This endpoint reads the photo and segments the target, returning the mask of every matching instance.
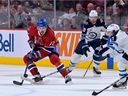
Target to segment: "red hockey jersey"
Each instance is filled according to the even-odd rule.
[[[58,42],[56,38],[55,37],[54,31],[48,26],[46,33],[42,36],[41,37],[38,33],[37,26],[35,24],[31,25],[28,29],[28,34],[29,38],[28,42],[32,42],[39,46],[48,46],[46,47],[51,46],[53,46],[57,44]]]

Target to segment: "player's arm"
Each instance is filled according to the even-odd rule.
[[[101,47],[97,47],[94,51],[93,58],[95,60],[100,61],[104,60],[109,57],[111,56],[108,54],[104,56],[101,55],[109,49],[108,47],[103,47],[105,48]]]
[[[121,48],[117,46],[117,44],[114,45],[116,46],[112,46],[109,48],[111,48],[117,52],[118,53],[122,55],[122,57],[128,61],[128,54]],[[110,57],[112,55],[110,52]]]
[[[108,36],[107,35],[103,35],[100,41],[101,46],[102,45],[106,44],[108,40]]]
[[[123,49],[119,47],[118,43],[113,41],[114,42],[109,43],[108,46],[109,48],[115,51],[119,54],[123,54],[124,52],[124,50]]]
[[[81,40],[85,40],[86,38],[87,28],[87,24],[83,24],[82,27]]]
[[[27,31],[28,33],[28,39],[29,37],[28,41],[30,48],[34,49],[35,48],[34,37],[33,33],[29,27]]]

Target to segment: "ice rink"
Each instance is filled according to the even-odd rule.
[[[72,78],[72,84],[66,84],[65,85],[64,80],[59,73],[53,75],[48,77],[44,78],[44,81],[42,85],[33,85],[26,81],[24,83],[22,86],[15,85],[11,82],[13,82],[13,80],[21,81],[21,79],[20,78],[24,71],[25,67],[25,66],[6,65],[0,65],[0,96],[93,96],[91,95],[94,90],[97,91],[99,91],[104,88],[118,79],[118,71],[111,71],[113,70],[106,71],[102,71],[102,76],[100,77],[93,77],[93,75],[92,70],[89,70],[85,78],[83,79],[82,77],[85,72],[85,69],[75,69],[70,75]],[[110,87],[110,88],[103,92],[98,95],[99,96],[128,96],[128,90],[126,89],[112,89],[112,87]],[[42,76],[55,71],[57,70],[54,68],[39,67],[40,73],[41,71]],[[30,73],[28,71],[29,76],[31,77]]]

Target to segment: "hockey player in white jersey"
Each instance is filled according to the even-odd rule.
[[[106,35],[109,36],[108,39],[107,46],[110,50],[110,57],[112,57],[116,58],[116,56],[120,56],[118,58],[119,63],[118,61],[118,66],[119,74],[120,78],[127,75],[126,68],[127,63],[128,65],[128,47],[127,40],[128,42],[128,37],[126,33],[126,32],[121,31],[119,26],[116,24],[112,24],[108,26],[107,29]],[[113,85],[114,88],[126,88],[127,84],[127,78],[123,78],[125,79],[122,79],[118,82]],[[115,41],[114,42],[113,38],[115,35],[117,40]]]
[[[104,21],[98,18],[98,12],[97,14],[96,10],[92,10],[89,14],[89,19],[85,22],[87,23],[83,24],[83,29],[81,35],[81,39],[78,44],[73,55],[72,56],[70,60],[70,64],[68,70],[70,73],[75,67],[77,63],[78,65],[80,58],[81,60],[81,56],[83,55],[87,56],[87,54],[88,56],[87,51],[89,51],[89,47],[91,47],[95,50],[101,45],[101,41],[103,45],[104,44],[107,42],[107,37],[105,34],[101,40],[101,32],[105,32],[106,31],[106,27]],[[100,75],[101,73],[98,69],[98,67],[100,63],[101,60],[98,60],[97,57],[99,58],[102,54],[98,55],[100,54],[96,54],[98,53],[95,51],[93,56],[94,58],[93,57],[94,61],[94,65],[93,70],[94,74]]]

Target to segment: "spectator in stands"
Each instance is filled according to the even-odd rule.
[[[118,5],[117,7],[116,5],[116,11],[117,13],[112,16],[113,23],[118,24],[120,27],[121,25],[121,29],[124,24],[125,18],[125,16],[123,12],[123,6],[122,5]]]
[[[99,6],[98,7],[97,5],[96,10],[100,19],[104,19],[104,17],[103,8]]]
[[[89,15],[90,11],[95,9],[95,5],[92,3],[88,3],[86,10],[87,13],[85,14]]]
[[[40,3],[41,7],[41,8],[46,9],[53,9],[53,3],[52,5],[49,1],[51,0],[39,0],[41,4]]]
[[[81,28],[81,24],[82,24],[84,20],[85,22],[88,17],[85,11],[80,3],[77,3],[76,6],[76,12],[77,20],[79,27],[80,28]]]
[[[7,20],[8,16],[7,7],[7,3],[5,1],[1,1],[0,10],[0,27],[5,28],[8,26],[8,18]]]
[[[113,14],[117,14],[117,11],[116,8],[117,10],[116,6],[121,5],[123,6],[124,4],[123,0],[114,0],[115,3],[113,5]]]
[[[32,20],[30,16],[25,16],[23,21],[22,21],[14,28],[27,28],[32,24]]]
[[[101,7],[104,7],[104,0],[95,0],[96,4]],[[106,0],[106,1],[107,1],[108,0]]]
[[[69,12],[65,12],[62,16],[59,17],[58,23],[60,24],[64,18],[66,18],[70,20],[72,19],[72,17],[76,16],[76,15],[75,11],[73,7],[72,7],[67,11]]]
[[[107,17],[106,15],[105,24],[107,26],[111,24],[112,24],[112,17],[108,15]]]
[[[73,18],[72,16],[71,23],[71,29],[79,29],[77,22],[77,19],[75,15]]]
[[[123,28],[123,30],[127,32],[128,34],[128,16],[125,20]]]
[[[107,6],[106,11],[106,15],[108,16],[112,16],[113,14],[113,10],[112,6]]]
[[[70,23],[69,19],[65,18],[62,20],[62,25],[61,29],[63,30],[67,30],[72,29],[70,27]]]
[[[24,20],[25,15],[27,15],[27,13],[23,10],[23,6],[22,5],[18,5],[16,12],[14,15],[15,24],[15,28],[18,28],[19,26]]]
[[[58,28],[62,27],[62,26],[61,22],[59,26],[58,22],[58,18],[56,17],[57,18],[52,18],[51,22],[49,24],[50,27],[54,29],[60,29]]]
[[[126,17],[128,14],[128,0],[124,0],[124,4],[125,2],[124,6],[124,10]]]
[[[36,16],[40,16],[38,17],[43,16],[41,15],[46,13],[44,12],[46,11],[42,10],[43,9],[39,6],[36,7],[32,9],[32,14]]]
[[[26,1],[23,3],[25,11],[29,13],[27,14],[32,14],[32,6],[30,1]]]

